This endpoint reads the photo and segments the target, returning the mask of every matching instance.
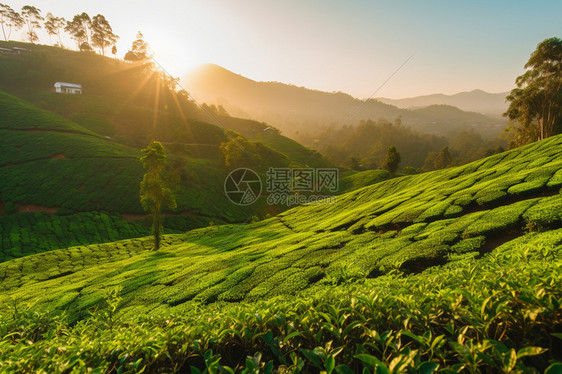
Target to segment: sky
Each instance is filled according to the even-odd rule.
[[[117,45],[120,58],[129,49],[137,31],[141,31],[153,50],[155,60],[171,75],[181,78],[189,71],[204,63],[213,63],[257,81],[277,81],[330,92],[342,91],[359,98],[376,97],[401,98],[437,93],[451,94],[478,89],[490,92],[504,92],[513,89],[515,78],[524,71],[523,66],[539,42],[551,36],[562,37],[562,1],[558,0],[428,0],[424,1],[404,0],[379,1],[375,0],[236,0],[105,0],[87,1],[65,0],[1,0],[16,10],[27,4],[37,6],[45,16],[47,12],[70,19],[76,14],[86,12],[91,16],[103,13],[120,39]],[[75,48],[75,42],[65,38],[65,46]],[[48,35],[40,33],[41,43],[48,43]]]

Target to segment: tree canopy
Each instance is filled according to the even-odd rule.
[[[29,41],[33,43],[39,39],[35,30],[42,27],[40,23],[43,19],[41,15],[41,10],[33,6],[25,5],[22,9],[22,16],[24,21],[27,26],[27,31],[26,35]]]
[[[62,47],[62,43],[61,39],[60,30],[64,28],[66,24],[66,20],[62,17],[57,17],[53,15],[50,11],[46,16],[44,25],[46,30],[50,37],[54,35],[58,36],[58,45]]]
[[[452,160],[452,158],[448,147],[444,147],[439,153],[436,157],[434,161],[434,166],[436,170],[442,169],[445,168],[451,164]]]
[[[144,39],[143,34],[139,31],[136,36],[136,40],[132,44],[131,50],[130,50],[125,54],[124,59],[131,62],[138,61],[142,62],[148,60],[150,57],[149,52],[149,48],[148,44]]]
[[[82,14],[75,15],[72,20],[67,22],[65,29],[77,43],[78,46],[82,51],[85,44],[90,44],[90,37],[91,19],[87,13],[83,12]]]
[[[387,152],[386,161],[385,159],[384,169],[388,170],[389,172],[394,173],[398,170],[399,163],[401,162],[401,157],[396,147],[392,146],[388,148]]]
[[[165,150],[161,143],[157,141],[152,141],[147,148],[142,150],[142,156],[139,158],[146,172],[140,185],[140,201],[144,209],[152,215],[152,230],[154,238],[154,246],[155,250],[159,250],[162,230],[162,226],[161,209],[165,208],[176,209],[176,202],[171,190],[162,174],[167,162],[167,155]]]
[[[92,45],[95,47],[100,48],[102,55],[105,55],[105,48],[112,46],[115,46],[115,44],[119,38],[116,34],[114,34],[111,27],[109,23],[103,15],[99,14],[93,17],[91,25],[92,33],[91,40],[92,38]]]
[[[0,26],[2,30],[3,36],[6,42],[10,39],[11,32],[13,29],[17,30],[24,26],[24,22],[23,18],[19,13],[15,11],[8,5],[0,3]]]
[[[519,125],[508,128],[515,131],[515,138],[511,145],[522,145],[537,140],[541,140],[551,136],[560,131],[562,116],[562,39],[553,37],[540,42],[524,67],[528,70],[516,79],[517,88],[513,89],[506,99],[511,103],[504,115]]]

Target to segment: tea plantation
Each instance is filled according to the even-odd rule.
[[[27,256],[0,264],[0,297],[5,301],[0,324],[0,369],[9,372],[230,372],[425,373],[438,372],[561,372],[562,363],[562,136],[558,136],[456,168],[388,180],[339,196],[334,204],[317,203],[294,208],[267,220],[245,225],[222,225],[166,236],[162,251],[150,251],[150,238],[124,240],[112,243],[74,247]]]
[[[0,219],[3,223],[0,244],[0,261],[29,254],[81,244],[85,245],[147,235],[149,231],[141,227],[150,225],[141,218],[144,212],[139,202],[139,184],[144,172],[138,158],[140,154],[139,150],[116,142],[55,114],[40,108],[0,90]],[[166,143],[172,156],[178,158],[174,153],[178,149],[181,154],[189,153],[174,167],[180,171],[179,184],[175,192],[178,206],[175,212],[168,212],[164,223],[169,232],[186,231],[190,229],[228,222],[246,222],[256,215],[279,212],[279,206],[271,212],[264,200],[252,207],[243,207],[232,204],[223,193],[223,184],[228,171],[223,167],[219,145],[227,139],[224,128],[199,122],[192,134],[195,140],[203,142],[211,140],[215,142],[204,147],[194,144]],[[271,134],[266,137],[279,149],[284,150],[303,162],[309,157],[311,163],[324,164],[320,155],[311,155],[311,151],[279,135]],[[249,135],[262,132],[265,125],[250,121],[227,119]],[[92,232],[95,228],[104,228],[104,220],[99,217],[110,217],[117,230]],[[38,225],[62,228],[44,238],[47,229],[31,230],[28,223],[35,229]],[[34,212],[57,212],[57,216],[36,215],[20,216],[25,211]],[[92,213],[93,225],[81,224],[87,212]],[[133,223],[120,219],[121,213],[137,218]]]

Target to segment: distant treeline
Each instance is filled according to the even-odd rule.
[[[316,140],[315,147],[331,161],[337,164],[359,170],[379,169],[383,166],[388,148],[392,146],[396,147],[401,156],[401,167],[411,167],[425,171],[466,163],[488,155],[503,151],[504,140],[496,139],[484,140],[481,135],[472,130],[462,131],[448,138],[417,132],[408,127],[402,125],[399,119],[392,123],[384,119],[377,121],[366,120],[355,126],[347,126],[337,129],[325,129]],[[437,157],[443,151],[443,160],[436,161]]]

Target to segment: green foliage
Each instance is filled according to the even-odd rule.
[[[522,145],[537,140],[541,140],[558,133],[562,130],[558,127],[562,118],[562,38],[552,37],[541,41],[525,65],[526,72],[516,79],[517,88],[513,89],[506,99],[511,102],[509,107],[504,115],[513,121],[518,123],[520,127],[510,127],[517,132],[511,145]]]
[[[0,128],[5,129],[23,129],[36,130],[40,129],[45,130],[55,130],[80,133],[95,135],[92,132],[76,124],[47,111],[42,110],[29,104],[22,100],[0,90]]]
[[[150,230],[138,224],[124,221],[119,215],[94,212],[88,212],[62,216],[55,215],[49,216],[45,213],[21,213],[4,217],[0,216],[0,262],[24,256],[76,245],[87,245],[93,243],[102,243],[148,235]]]
[[[292,209],[271,218],[242,225],[212,225],[183,234],[162,236],[162,249],[154,253],[151,238],[121,240],[113,243],[71,247],[22,257],[0,263],[0,296],[13,306],[0,309],[0,356],[1,370],[60,372],[73,370],[170,372],[216,370],[278,370],[342,372],[380,371],[396,372],[467,371],[472,372],[543,371],[560,357],[550,336],[560,327],[562,228],[558,172],[562,167],[561,152],[562,137],[558,136],[460,167],[390,179],[339,196],[333,205],[310,204]],[[73,217],[52,227],[37,223],[33,231],[49,230],[68,238],[87,224]],[[7,233],[13,242],[29,243],[33,232],[16,230]],[[118,217],[100,216],[109,235],[114,235]],[[154,150],[156,169],[161,169],[163,147]],[[511,187],[530,182],[538,184],[522,190],[510,191]],[[0,218],[8,220],[25,216],[17,214]],[[66,311],[64,319],[52,319]],[[35,303],[31,308],[17,306]]]
[[[367,170],[360,172],[351,174],[347,176],[340,177],[339,184],[339,193],[343,193],[352,191],[357,189],[363,187],[377,183],[391,178],[392,176],[388,171],[384,170]]]
[[[436,157],[434,161],[434,168],[437,170],[445,168],[451,164],[452,158],[448,147],[444,147],[439,153]]]
[[[419,168],[423,165],[423,161],[431,151],[437,151],[446,145],[446,139],[414,131],[407,127],[394,125],[385,120],[373,121],[368,120],[354,126],[345,126],[340,129],[327,131],[319,134],[314,134],[314,140],[320,144],[318,149],[332,162],[339,165],[346,165],[351,158],[356,158],[364,170],[376,169],[384,165],[387,155],[388,148],[394,146],[400,150],[402,165]]]
[[[167,163],[167,155],[165,150],[161,143],[156,141],[152,141],[147,148],[142,150],[142,156],[139,158],[146,172],[140,185],[140,201],[144,209],[152,215],[152,231],[154,238],[154,246],[156,251],[160,248],[161,233],[163,228],[162,223],[161,212],[163,208],[175,209],[177,206],[176,201],[167,183],[162,174]]]
[[[262,144],[263,143],[249,141],[240,136],[232,136],[228,142],[222,142],[220,148],[224,158],[224,163],[227,168],[234,169],[242,167],[251,168],[257,168],[257,170],[267,170],[268,167],[288,167],[289,161],[287,157]]]
[[[0,92],[0,105],[4,110],[0,111],[0,138],[0,197],[8,209],[5,213],[13,212],[17,204],[24,206],[21,211],[57,211],[69,215],[79,212],[99,211],[140,214],[143,210],[138,198],[138,185],[142,178],[142,168],[138,161],[139,150],[121,145],[93,134],[90,130],[106,134],[103,129],[109,125],[106,120],[95,115],[77,115],[77,119],[89,130],[46,111],[41,110],[12,96]],[[263,213],[265,203],[250,207],[240,207],[233,204],[224,196],[223,187],[226,171],[219,166],[218,145],[225,131],[202,122],[193,135],[198,138],[216,142],[216,154],[205,156],[206,160],[193,157],[185,158],[187,154],[200,154],[198,149],[190,145],[170,146],[172,153],[167,173],[175,184],[179,214],[188,215],[183,218],[164,219],[164,223],[176,221],[172,226],[183,230],[208,226],[210,221],[218,223],[244,221],[247,217]],[[100,242],[98,237],[83,236],[80,230],[72,230],[68,241],[63,237],[45,237],[43,245],[33,244],[39,250],[62,248],[76,243],[85,244]],[[5,225],[9,225],[13,231],[26,230],[27,223],[14,218],[11,224],[4,218]],[[128,234],[101,236],[106,241],[132,237]],[[1,251],[15,251],[5,239],[0,246]],[[56,225],[57,217],[44,217],[53,222],[48,225]],[[33,253],[31,249],[25,249],[24,254]],[[145,231],[140,231],[138,235],[145,235]],[[39,235],[32,235],[34,241]],[[23,225],[19,229],[14,226]]]
[[[15,203],[11,201],[7,201],[4,207],[4,213],[8,215],[9,215],[16,212],[18,209],[18,205]]]
[[[401,160],[400,154],[398,152],[395,146],[392,146],[388,148],[386,158],[384,165],[384,169],[385,169],[391,173],[394,174],[398,168],[398,166]]]
[[[425,273],[407,277],[399,273],[391,273],[376,279],[308,289],[291,298],[276,297],[251,303],[215,304],[204,306],[193,303],[173,314],[157,309],[148,314],[128,312],[123,306],[126,298],[117,287],[99,294],[100,304],[88,317],[75,324],[68,323],[67,314],[50,313],[39,306],[5,297],[0,320],[0,360],[4,371],[20,372],[41,371],[60,374],[69,370],[100,372],[112,370],[119,372],[255,372],[270,373],[274,371],[343,373],[362,372],[460,372],[531,372],[555,369],[559,359],[556,350],[561,291],[557,285],[562,281],[559,270],[562,263],[559,250],[552,247],[546,251],[532,245],[525,245],[475,261],[462,261]]]

